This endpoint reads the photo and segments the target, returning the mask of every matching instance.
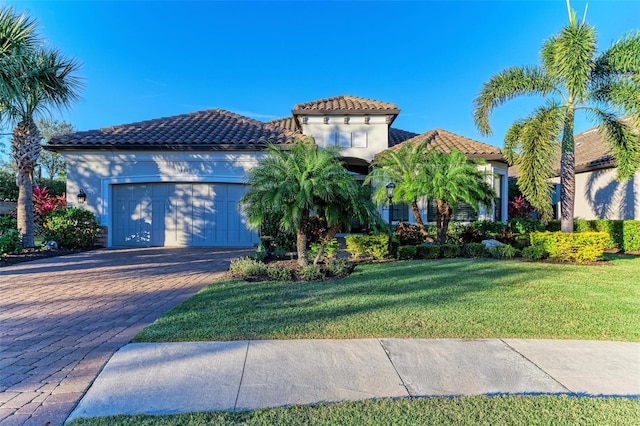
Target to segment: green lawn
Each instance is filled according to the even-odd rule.
[[[608,255],[611,262],[600,265],[568,265],[485,259],[464,259],[394,262],[360,265],[350,277],[341,280],[309,283],[273,282],[253,283],[229,280],[215,282],[141,332],[133,341],[142,342],[264,339],[397,337],[412,338],[541,338],[639,341],[640,337],[640,256]]]
[[[158,416],[119,416],[76,420],[71,422],[71,426],[90,425],[98,426],[115,425],[288,425],[496,425],[640,425],[640,401],[629,399],[581,398],[562,396],[503,396],[497,397],[475,396],[473,397],[412,399],[368,401],[256,410],[249,412],[219,412]]]

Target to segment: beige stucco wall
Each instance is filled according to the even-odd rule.
[[[357,147],[341,148],[341,155],[344,157],[350,157],[362,159],[371,162],[376,154],[388,148],[388,125],[386,121],[386,116],[369,115],[367,125],[365,115],[346,115],[348,123],[345,123],[345,115],[328,115],[326,119],[322,116],[306,116],[306,124],[303,120],[302,129],[304,134],[314,137],[316,144],[320,147],[324,147],[337,144],[330,136],[337,133],[353,137],[360,138],[359,142],[363,141],[361,138],[366,134],[366,147]]]
[[[575,218],[584,219],[631,219],[640,220],[640,170],[628,181],[619,183],[616,179],[616,170],[611,168],[576,174],[576,193],[574,211]],[[554,183],[559,184],[559,178],[555,178]]]

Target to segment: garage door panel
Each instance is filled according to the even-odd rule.
[[[232,184],[215,184],[156,183],[135,185],[113,185],[113,245],[154,246],[250,246],[257,241],[257,235],[246,227],[246,222],[239,212],[238,203],[245,190],[244,185]]]

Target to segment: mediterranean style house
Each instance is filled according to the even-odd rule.
[[[84,207],[95,213],[107,231],[107,246],[250,246],[258,241],[257,232],[248,229],[238,203],[244,193],[246,173],[261,161],[265,143],[286,144],[306,136],[312,136],[319,147],[340,146],[345,167],[360,179],[364,179],[376,154],[400,144],[429,139],[433,147],[446,151],[457,148],[472,158],[481,158],[487,160],[483,166],[498,195],[495,205],[480,212],[478,219],[507,220],[507,167],[500,149],[442,130],[433,130],[419,135],[391,127],[401,110],[394,104],[350,96],[337,96],[295,105],[291,116],[267,122],[262,122],[220,109],[209,110],[89,131],[84,131],[53,138],[45,148],[63,154],[67,165],[67,194],[86,193]],[[392,216],[397,220],[412,220],[407,207],[400,204]],[[474,220],[465,209],[460,209],[460,220]],[[431,217],[428,203],[422,206],[424,217]],[[388,213],[382,205],[381,212],[387,218]]]

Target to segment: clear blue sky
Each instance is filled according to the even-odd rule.
[[[70,122],[81,131],[219,107],[264,121],[289,115],[294,104],[342,94],[371,98],[397,104],[402,110],[393,127],[420,133],[437,127],[501,147],[507,126],[539,104],[539,100],[515,100],[497,109],[492,116],[493,136],[484,138],[477,133],[472,121],[472,101],[485,81],[508,66],[538,64],[538,52],[544,40],[558,32],[568,22],[565,0],[533,1],[471,1],[353,2],[331,1],[254,2],[76,1],[7,1],[20,12],[25,11],[39,20],[41,36],[51,45],[84,63],[80,73],[85,83],[81,99],[66,112],[53,116]],[[640,1],[590,0],[586,20],[596,28],[600,49],[607,48],[625,33],[640,28]],[[581,18],[587,2],[574,0],[571,4]],[[579,119],[576,131],[592,127],[583,119]]]

